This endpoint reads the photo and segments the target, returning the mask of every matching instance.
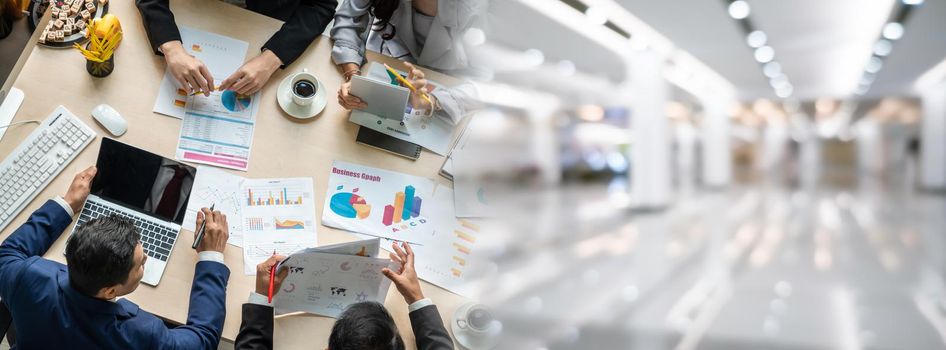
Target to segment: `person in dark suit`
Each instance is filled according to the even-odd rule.
[[[393,246],[395,253],[390,257],[401,264],[400,270],[396,271],[385,268],[382,271],[394,284],[409,306],[409,315],[416,341],[416,347],[420,350],[454,350],[453,342],[445,328],[436,305],[423,296],[415,269],[414,254],[409,245],[405,242],[402,249],[395,242]],[[328,350],[403,350],[405,346],[393,319],[383,305],[375,302],[363,302],[350,305],[339,317],[333,327],[328,343]],[[243,305],[243,313],[240,331],[235,342],[235,350],[260,350],[273,348],[273,307],[267,300],[270,268],[285,258],[281,256],[275,255],[257,266],[256,291],[250,295],[249,302]],[[280,284],[289,272],[283,268],[273,281],[274,291],[278,292]]]
[[[142,310],[135,304],[121,297],[134,291],[143,276],[147,258],[139,241],[139,234],[133,223],[116,215],[94,219],[77,229],[69,239],[66,250],[67,266],[41,257],[72,221],[72,215],[80,210],[89,193],[96,168],[91,167],[76,176],[65,195],[48,201],[0,245],[0,297],[12,315],[18,347],[26,349],[217,349],[225,317],[225,294],[230,271],[223,263],[223,252],[229,234],[225,215],[205,209],[198,217],[198,227],[206,220],[205,236],[198,248],[199,261],[196,265],[186,325],[169,329],[161,319]]]
[[[219,89],[230,90],[246,95],[253,94],[263,87],[277,68],[288,66],[301,55],[313,40],[322,33],[333,17],[338,0],[239,0],[249,10],[284,21],[284,25],[263,45],[261,54],[247,62],[239,69],[222,82]],[[151,44],[157,55],[163,55],[173,76],[188,93],[199,90],[208,96],[215,88],[213,77],[203,62],[187,53],[182,46],[181,37],[169,5],[169,0],[135,0]]]

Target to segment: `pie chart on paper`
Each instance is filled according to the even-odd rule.
[[[240,112],[250,107],[251,101],[251,97],[249,96],[241,95],[233,91],[225,90],[221,95],[221,102],[224,107],[228,110],[232,112]]]
[[[366,202],[364,198],[353,193],[343,192],[332,195],[330,202],[330,209],[337,215],[347,218],[351,218],[366,219],[370,214],[371,206]]]

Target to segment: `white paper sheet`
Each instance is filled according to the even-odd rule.
[[[397,268],[395,264],[387,259],[328,253],[311,252],[294,254],[284,266],[290,270],[274,300],[276,314],[301,311],[337,318],[345,308],[352,304],[365,301],[373,301],[383,303],[391,282],[380,272],[384,267]]]
[[[335,244],[326,246],[310,248],[295,252],[295,254],[312,253],[324,253],[348,255],[354,255],[368,257],[379,257],[378,253],[380,252],[380,239],[375,238]]]
[[[390,239],[416,242],[416,237],[422,232],[433,229],[426,213],[435,185],[433,180],[339,161],[334,161],[328,184],[322,215],[322,224],[328,226]]]
[[[257,113],[259,106],[259,93],[249,96],[241,96],[232,91],[214,91],[209,97],[201,94],[189,97],[182,123],[176,154],[178,160],[205,164],[244,171],[248,169]]]
[[[179,27],[184,49],[190,54],[203,61],[215,78],[215,84],[219,84],[223,80],[217,80],[217,76],[225,78],[238,69],[244,62],[248,48],[247,42],[184,26]],[[171,76],[170,72],[166,72],[153,108],[154,112],[181,119],[184,117],[187,100],[186,92],[179,87],[175,79]]]
[[[429,116],[420,111],[413,111],[408,105],[403,122],[378,116],[357,110],[352,111],[349,121],[354,123],[403,140],[414,143],[442,156],[448,152],[452,139],[451,137],[455,126],[439,117]],[[391,81],[383,65],[378,63],[372,63],[369,68],[367,76],[372,79],[382,81]],[[441,85],[428,80],[428,84],[432,85],[429,90],[440,88]]]
[[[268,259],[274,254],[288,256],[298,251],[317,245],[317,236],[316,232],[300,231],[287,232],[279,231],[269,231],[260,233],[251,233],[244,236],[244,273],[247,275],[255,275],[257,265]]]
[[[415,256],[415,268],[420,278],[454,293],[468,297],[477,295],[480,280],[488,267],[479,247],[482,243],[481,224],[473,220],[455,218],[453,214],[453,191],[444,187],[438,187],[433,196],[431,211],[434,229],[422,237],[417,238],[423,245],[412,245]]]
[[[244,224],[243,237],[244,259],[244,272],[248,275],[255,275],[256,265],[269,258],[274,252],[287,256],[299,250],[317,246],[317,237],[312,178],[288,178],[286,179],[248,179],[244,181],[241,195],[244,205],[242,209]]]
[[[243,247],[243,230],[244,222],[242,212],[243,203],[241,193],[244,178],[212,167],[198,166],[196,175],[184,219],[183,228],[192,231],[196,231],[196,222],[197,212],[204,207],[210,208],[213,204],[215,210],[219,210],[227,216],[229,231],[228,243],[239,247]]]

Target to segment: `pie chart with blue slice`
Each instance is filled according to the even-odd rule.
[[[347,218],[351,218],[366,219],[370,214],[371,206],[366,202],[364,198],[354,193],[346,192],[340,192],[333,195],[330,200],[330,209],[337,215]],[[344,186],[338,186],[336,190],[342,190]],[[353,192],[357,192],[356,188]]]
[[[221,95],[221,101],[223,106],[228,110],[232,112],[240,112],[250,107],[251,101],[251,97],[249,96],[241,95],[233,91],[225,90]]]

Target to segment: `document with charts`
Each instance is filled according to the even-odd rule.
[[[291,255],[280,267],[288,269],[288,274],[274,300],[275,312],[279,314],[301,311],[337,318],[350,304],[367,301],[384,303],[391,281],[382,275],[381,270],[386,267],[394,269],[399,266],[389,259],[347,254],[338,251],[330,252],[322,252],[313,249]],[[351,242],[355,245],[362,245],[362,242]],[[351,250],[342,247],[340,250]]]
[[[438,187],[434,194],[429,208],[433,226],[432,230],[425,231],[417,240],[423,244],[411,246],[415,256],[415,267],[419,278],[457,294],[467,297],[472,297],[478,294],[483,277],[491,266],[481,252],[484,239],[483,234],[484,230],[480,222],[472,219],[455,218],[453,205],[454,193],[447,187]]]
[[[384,238],[414,242],[419,233],[431,229],[431,222],[427,213],[429,209],[431,196],[436,185],[432,180],[424,178],[340,161],[334,161],[332,167],[322,213],[322,225]]]
[[[220,77],[225,78],[237,70],[244,62],[248,48],[247,42],[185,26],[180,26],[180,32],[184,49],[189,54],[201,60],[208,68],[214,77],[216,86],[222,81]],[[188,102],[186,91],[180,88],[170,72],[166,70],[153,110],[154,112],[181,119],[185,116],[185,107]]]
[[[257,111],[259,107],[258,99],[259,93],[249,96],[240,95],[232,91],[215,91],[208,97],[201,94],[188,97],[178,143],[176,154],[178,160],[211,165],[243,171],[248,169]]]
[[[275,252],[287,256],[295,251],[317,246],[317,237],[312,178],[248,179],[230,174],[225,171],[210,167],[199,167],[185,216],[184,229],[196,231],[196,214],[200,208],[213,206],[218,210],[226,214],[230,233],[228,243],[243,248],[244,256],[244,273],[251,275],[255,275],[255,266],[270,257]]]
[[[244,205],[242,209],[244,228],[243,232],[244,272],[248,275],[255,275],[256,265],[266,260],[274,253],[287,256],[297,251],[317,246],[317,237],[312,178],[287,178],[285,179],[246,179],[241,190],[241,194]]]

